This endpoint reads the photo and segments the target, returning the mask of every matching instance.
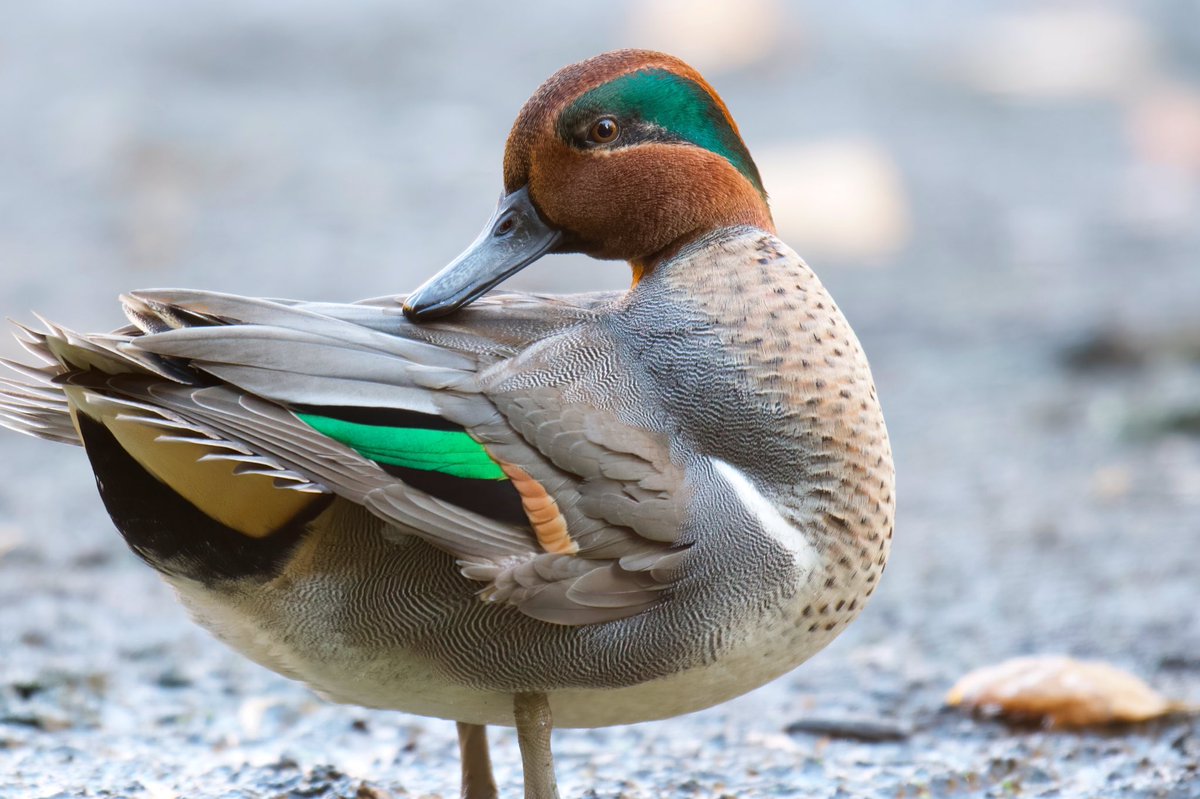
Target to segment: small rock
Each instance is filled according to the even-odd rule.
[[[355,799],[392,799],[392,794],[363,782],[358,787],[355,794]]]
[[[193,683],[192,679],[180,672],[174,669],[169,669],[159,675],[156,680],[156,684],[161,687],[169,689],[176,689],[191,686]]]
[[[1064,368],[1076,372],[1093,372],[1105,370],[1127,369],[1136,368],[1144,365],[1147,359],[1145,348],[1129,331],[1118,328],[1105,328],[1092,331],[1070,344],[1061,351],[1059,358]]]
[[[11,687],[18,697],[23,700],[27,700],[47,689],[45,685],[37,682],[21,682],[19,683],[13,683]]]
[[[1183,653],[1172,653],[1161,656],[1158,662],[1158,667],[1164,670],[1179,671],[1200,671],[1200,656]]]
[[[879,719],[857,718],[807,718],[792,722],[784,729],[789,735],[806,734],[868,742],[902,741],[911,736],[911,729],[901,723]]]

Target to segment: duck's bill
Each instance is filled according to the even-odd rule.
[[[561,232],[549,226],[539,217],[525,187],[501,198],[497,208],[476,240],[452,262],[409,295],[404,304],[404,311],[412,319],[422,321],[447,315],[470,303],[495,286],[553,249],[561,237]]]

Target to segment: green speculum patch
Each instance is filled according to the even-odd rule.
[[[298,418],[319,432],[344,444],[370,460],[383,464],[477,480],[504,480],[508,479],[499,466],[480,444],[463,431],[373,425],[354,422],[313,414],[297,414]]]
[[[621,76],[582,95],[567,108],[560,119],[560,131],[565,134],[582,124],[590,124],[590,118],[599,113],[610,113],[622,120],[632,120],[649,124],[661,129],[668,137],[704,148],[726,159],[765,196],[765,192],[757,168],[726,114],[707,90],[694,81],[663,69],[649,69]]]

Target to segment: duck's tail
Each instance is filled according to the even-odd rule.
[[[39,361],[35,366],[0,358],[0,363],[11,371],[9,375],[0,377],[0,426],[22,433],[47,440],[77,445],[82,443],[72,420],[68,401],[63,389],[55,380],[69,369],[53,353],[48,340],[51,333],[36,330],[14,322],[17,329],[14,335],[21,345]]]
[[[31,364],[0,358],[0,364],[9,370],[9,374],[0,376],[0,427],[47,440],[77,445],[82,443],[71,409],[71,404],[64,388],[74,374],[92,371],[108,375],[129,374],[149,374],[175,381],[186,380],[182,373],[176,373],[169,362],[125,347],[132,338],[148,332],[156,332],[185,324],[182,320],[151,318],[139,313],[140,304],[126,300],[125,305],[126,314],[135,323],[108,334],[83,335],[38,317],[44,329],[36,329],[14,321],[14,337],[37,362]]]

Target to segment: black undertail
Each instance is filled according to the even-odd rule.
[[[529,519],[524,510],[519,494],[508,480],[484,480],[464,478],[438,472],[417,470],[388,464],[379,464],[383,470],[415,488],[427,494],[501,523],[522,528],[529,528]]]

